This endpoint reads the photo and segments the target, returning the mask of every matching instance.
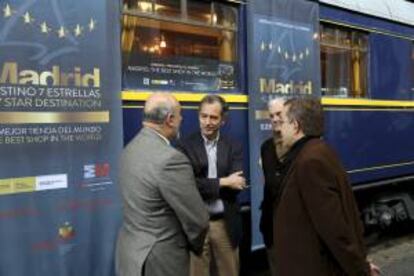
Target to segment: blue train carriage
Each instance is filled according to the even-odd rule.
[[[339,153],[348,172],[368,225],[388,225],[395,221],[414,218],[413,198],[410,191],[414,177],[414,152],[411,142],[414,131],[414,97],[414,4],[407,1],[318,1],[319,9],[320,71],[322,100],[326,116],[326,139]],[[245,1],[199,1],[193,0],[171,1],[152,0],[140,1],[124,0],[122,18],[123,92],[124,140],[125,144],[133,137],[141,126],[141,116],[144,99],[154,91],[164,91],[174,93],[184,106],[184,119],[181,130],[184,135],[198,128],[197,106],[202,96],[207,93],[219,93],[230,103],[230,117],[223,131],[242,141],[245,149],[247,176],[249,152],[248,139],[247,46],[246,33],[247,17]],[[249,192],[245,192],[240,198],[245,211],[249,210],[251,200]],[[246,232],[250,237],[250,219],[246,211],[245,220]],[[250,248],[250,240],[245,240],[245,247]]]
[[[348,172],[364,216],[364,223],[369,226],[387,226],[395,222],[414,218],[413,189],[414,167],[414,150],[411,138],[414,134],[414,35],[414,1],[320,1],[320,29],[321,73],[323,101],[326,118],[326,138],[338,151]]]

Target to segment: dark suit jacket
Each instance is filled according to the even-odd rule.
[[[224,218],[233,247],[237,247],[241,238],[242,230],[240,208],[237,199],[238,191],[226,188],[220,188],[219,183],[219,178],[227,176],[237,171],[243,170],[243,159],[242,148],[240,144],[220,134],[217,146],[217,178],[213,179],[208,179],[208,161],[203,139],[200,132],[197,132],[181,140],[177,144],[177,148],[187,155],[191,162],[199,191],[204,201],[209,201],[221,198],[224,204]]]
[[[277,193],[280,183],[278,183],[277,172],[277,168],[280,162],[277,157],[274,143],[273,138],[269,138],[262,144],[261,149],[261,158],[264,177],[265,182],[264,185],[263,202],[262,200],[261,209],[262,213],[260,221],[260,230],[263,236],[264,242],[267,248],[273,245],[273,203]]]
[[[302,148],[293,162],[286,177],[283,182],[283,188],[280,200],[274,215],[274,243],[276,254],[275,260],[276,274],[280,276],[300,276],[305,275],[309,276],[342,275],[369,275],[369,265],[366,260],[366,252],[363,241],[363,229],[355,201],[346,173],[334,152],[321,139],[310,139]]]

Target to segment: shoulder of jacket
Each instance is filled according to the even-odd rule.
[[[184,137],[179,139],[179,143],[184,146],[186,146],[195,142],[203,140],[202,139],[202,137],[199,131],[195,132],[194,132]]]
[[[220,133],[220,137],[219,140],[220,140],[226,144],[231,147],[241,147],[241,145],[242,145],[240,141],[230,136],[226,135],[221,135]]]
[[[308,142],[305,145],[297,157],[297,162],[301,164],[301,165],[308,164],[310,163],[308,162],[317,163],[324,163],[328,160],[331,160],[334,155],[334,152],[329,146],[326,142],[320,139],[313,139]]]
[[[269,138],[267,139],[261,144],[261,148],[264,149],[272,146],[273,142],[273,138]]]

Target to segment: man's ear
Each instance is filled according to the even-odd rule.
[[[297,133],[301,131],[300,123],[299,125],[298,121],[294,120],[293,122],[296,134]]]
[[[166,117],[165,122],[168,126],[172,126],[173,125],[173,121],[174,115],[175,114],[169,113],[168,114]]]

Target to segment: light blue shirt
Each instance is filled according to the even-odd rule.
[[[207,156],[208,162],[208,178],[217,178],[217,146],[219,138],[219,133],[216,138],[213,140],[209,140],[205,137],[203,135],[204,144]],[[207,207],[210,214],[219,214],[224,212],[224,205],[222,200],[220,199],[215,199],[217,200],[208,201],[207,203]]]

